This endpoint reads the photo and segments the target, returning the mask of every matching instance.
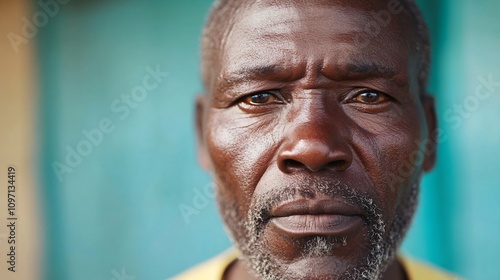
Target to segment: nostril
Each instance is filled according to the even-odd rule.
[[[331,171],[344,171],[349,167],[352,161],[352,154],[344,139],[339,136],[334,137],[329,134],[324,136],[318,135],[318,130],[311,131],[303,128],[300,134],[296,131],[284,141],[277,154],[277,160],[278,166],[282,171],[286,173],[306,171],[307,172],[315,172],[328,170]]]
[[[343,170],[347,169],[350,164],[349,163],[347,160],[338,160],[330,162],[324,166],[322,167],[325,169],[342,170]]]
[[[301,162],[291,159],[285,159],[283,162],[283,163],[285,167],[288,171],[299,169],[303,169],[305,166]]]
[[[299,161],[292,159],[286,159],[282,161],[282,162],[284,169],[288,172],[292,172],[300,170],[307,170],[313,172],[317,172],[323,170],[335,170],[339,171],[344,170],[349,166],[349,162],[345,160],[338,160],[332,161],[322,165],[315,166],[307,165]]]

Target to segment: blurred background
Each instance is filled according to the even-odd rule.
[[[209,177],[197,165],[193,121],[193,97],[202,90],[199,72],[199,36],[211,1],[67,0],[0,0],[0,121],[1,165],[0,252],[0,278],[11,280],[166,279],[222,251],[230,245],[216,210]],[[430,86],[438,101],[438,115],[443,135],[436,169],[425,177],[418,214],[402,250],[407,254],[454,272],[469,279],[500,279],[497,266],[500,254],[500,125],[496,120],[500,118],[500,3],[496,0],[419,0],[431,30],[434,56]],[[9,272],[6,253],[8,248],[6,175],[8,166],[16,167],[17,200],[16,273]]]

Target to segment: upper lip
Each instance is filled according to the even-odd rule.
[[[302,199],[295,200],[281,204],[272,209],[270,213],[272,217],[283,217],[297,215],[324,215],[328,214],[330,215],[353,216],[360,216],[364,213],[360,208],[356,206],[339,199],[333,198],[324,198],[310,199],[300,198]]]

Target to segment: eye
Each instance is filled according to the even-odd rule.
[[[377,105],[389,101],[389,97],[388,97],[384,94],[374,91],[365,91],[355,96],[352,100],[352,102],[355,102],[370,105]]]
[[[282,101],[277,98],[273,93],[267,91],[263,92],[260,92],[249,95],[245,97],[240,101],[250,105],[264,105],[274,103],[282,103]]]

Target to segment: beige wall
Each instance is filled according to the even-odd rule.
[[[38,205],[39,191],[35,174],[36,162],[35,152],[36,137],[35,132],[36,108],[37,100],[33,45],[33,39],[28,40],[28,43],[19,45],[19,52],[15,52],[7,36],[11,32],[21,35],[22,25],[21,17],[32,18],[28,0],[0,0],[0,143],[0,279],[11,280],[28,280],[40,278],[39,254],[41,250],[41,231],[40,210]],[[9,231],[7,227],[7,170],[9,166],[14,166],[16,170],[16,235],[16,273],[8,271],[7,257],[8,249],[11,245],[8,241]]]

